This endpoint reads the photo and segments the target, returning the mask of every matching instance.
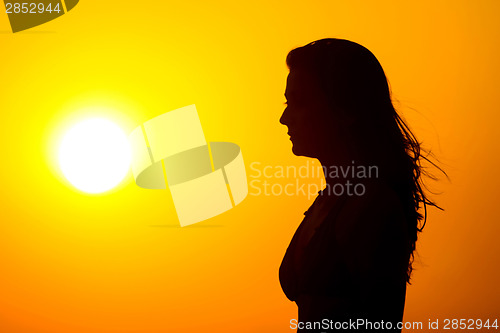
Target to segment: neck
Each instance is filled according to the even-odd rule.
[[[357,168],[364,165],[362,159],[354,153],[347,155],[323,158],[318,159],[322,166],[325,178],[326,184],[332,186],[338,183],[344,184],[348,181],[353,182],[357,176],[356,173]]]

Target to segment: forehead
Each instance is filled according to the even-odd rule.
[[[316,96],[319,92],[319,84],[317,79],[309,72],[302,70],[291,70],[287,77],[287,83],[285,91],[285,96],[289,97],[294,96]]]

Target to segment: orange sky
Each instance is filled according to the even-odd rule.
[[[207,140],[235,142],[241,147],[249,175],[252,161],[271,166],[302,165],[308,160],[293,156],[285,128],[277,122],[283,109],[286,74],[285,56],[290,49],[327,36],[350,39],[367,47],[378,57],[388,76],[397,106],[422,142],[436,154],[452,180],[430,184],[440,194],[434,197],[446,212],[430,209],[428,223],[417,245],[418,256],[412,284],[408,289],[404,320],[425,322],[438,318],[500,318],[499,223],[496,207],[500,182],[497,125],[500,119],[497,95],[500,72],[499,1],[421,1],[417,2],[377,1],[254,1],[250,2],[162,1],[137,2],[84,0],[65,16],[25,32],[11,34],[6,14],[0,14],[0,105],[3,127],[0,138],[3,157],[0,166],[2,211],[0,234],[0,331],[9,333],[248,332],[290,332],[289,321],[297,315],[297,307],[282,294],[278,279],[278,268],[289,241],[312,199],[305,196],[249,196],[238,206],[228,212],[188,228],[179,228],[169,193],[135,187],[131,173],[117,189],[101,195],[86,195],[74,190],[61,176],[54,155],[61,133],[78,120],[89,116],[88,108],[107,107],[106,115],[128,132],[150,118],[185,105],[196,104]],[[270,179],[277,184],[291,179]]]

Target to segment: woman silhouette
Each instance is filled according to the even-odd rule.
[[[393,106],[386,76],[376,57],[365,47],[347,40],[329,38],[315,41],[289,52],[286,61],[289,70],[285,95],[288,104],[279,122],[287,126],[295,155],[318,158],[325,173],[326,185],[309,209],[293,237],[287,249],[279,270],[280,283],[286,296],[298,305],[298,319],[289,325],[299,331],[311,331],[402,332],[397,323],[402,322],[407,284],[410,280],[417,233],[421,231],[426,220],[426,205],[438,206],[427,198],[423,190],[421,160],[429,160],[421,154],[420,144]],[[422,205],[425,215],[418,213]]]

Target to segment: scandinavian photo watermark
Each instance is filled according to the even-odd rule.
[[[394,323],[390,321],[386,321],[382,320],[378,321],[372,321],[365,319],[357,318],[359,319],[351,319],[343,321],[336,321],[326,318],[319,321],[299,321],[296,319],[290,319],[290,329],[295,330],[295,329],[318,330],[318,329],[331,331],[340,330],[389,330],[394,329],[419,330],[423,329],[423,322],[398,322]]]
[[[321,189],[323,194],[340,196],[344,195],[353,196],[363,196],[367,190],[363,180],[379,177],[379,170],[377,166],[373,165],[360,165],[352,161],[350,165],[339,165],[323,166],[316,163],[312,163],[308,160],[305,164],[300,166],[292,165],[267,165],[260,162],[253,162],[250,164],[249,183],[249,195],[256,196],[264,195],[265,196],[305,196],[309,199],[317,194]]]
[[[291,319],[289,323],[289,328],[293,330],[299,329],[331,330],[329,331],[342,330],[379,330],[404,329],[409,331],[416,330],[436,331],[440,329],[445,330],[488,330],[497,331],[499,327],[497,318],[460,318],[428,319],[427,322],[417,321],[395,322],[382,320],[378,321],[373,321],[363,318],[344,320],[346,321],[336,321],[326,318],[319,321],[299,321],[296,319]]]

